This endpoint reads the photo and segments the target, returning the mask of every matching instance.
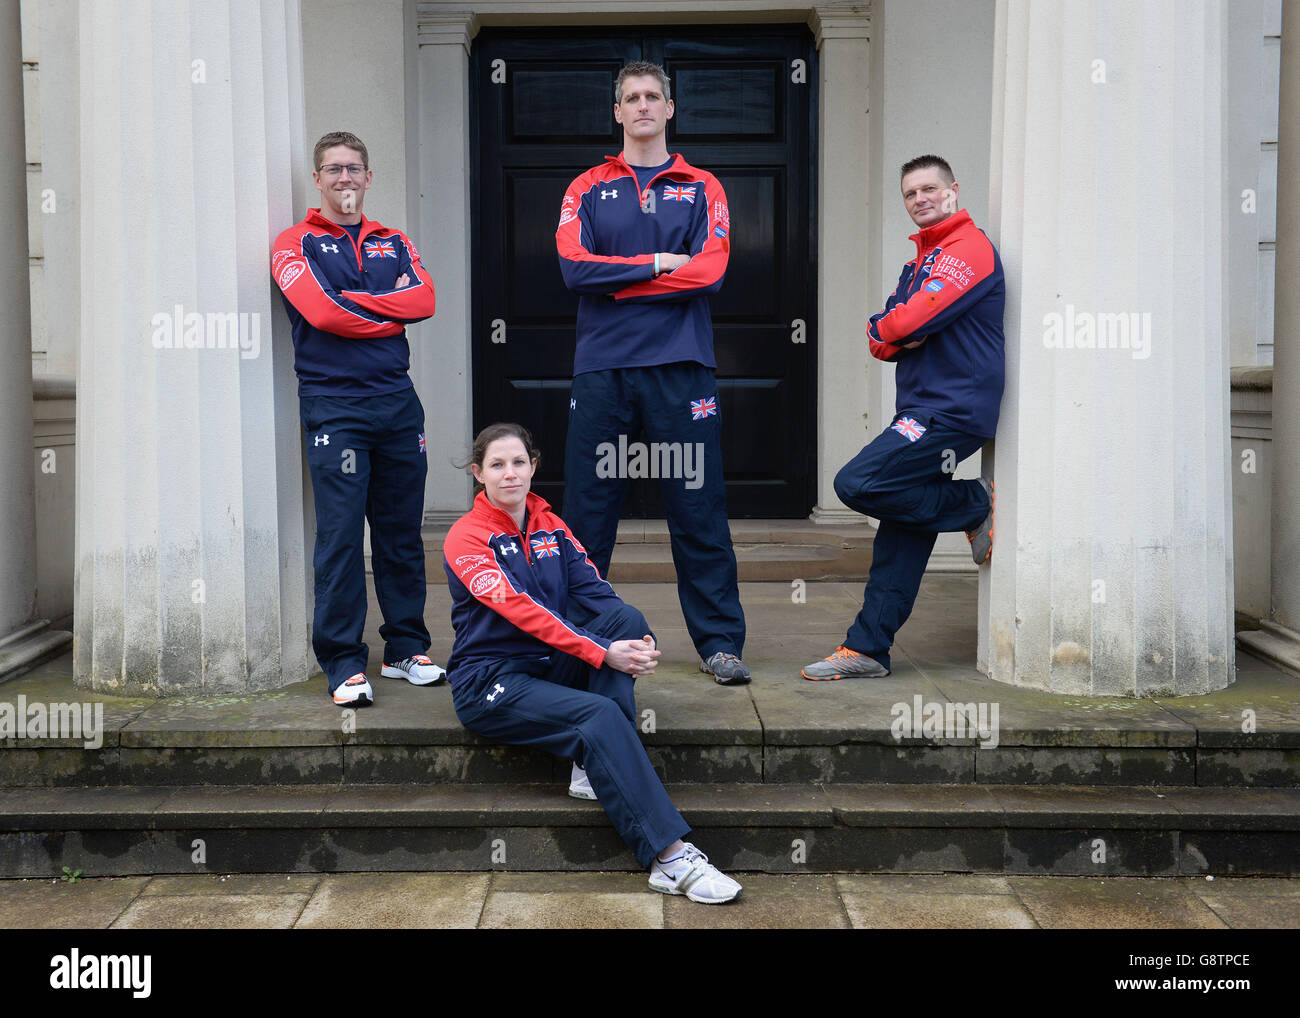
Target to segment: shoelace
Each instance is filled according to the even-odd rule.
[[[845,664],[850,663],[858,656],[862,656],[857,652],[852,650],[841,644],[828,660],[832,663],[839,664]]]
[[[725,652],[718,652],[714,657],[721,657],[721,663],[737,662],[741,661],[737,655]]]

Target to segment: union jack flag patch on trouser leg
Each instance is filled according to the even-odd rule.
[[[911,417],[901,417],[890,427],[913,443],[923,436],[927,428]]]
[[[693,420],[701,420],[707,417],[717,415],[718,411],[716,395],[690,401],[690,408]]]

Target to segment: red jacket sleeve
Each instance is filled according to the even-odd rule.
[[[316,264],[314,250],[304,242],[304,232],[299,227],[285,231],[279,236],[272,254],[272,275],[285,298],[314,328],[346,338],[375,338],[399,335],[404,329],[403,323],[390,321],[345,298],[331,286],[324,271]]]
[[[401,256],[397,275],[405,273],[411,276],[414,281],[404,288],[380,293],[348,290],[341,292],[342,297],[388,319],[408,324],[421,321],[435,314],[436,302],[433,282],[420,260],[418,252],[408,238],[400,231],[394,230],[391,237],[400,244]]]
[[[522,631],[555,648],[576,657],[596,668],[603,665],[607,649],[612,641],[597,636],[572,623],[525,591],[515,588],[490,542],[481,539],[478,534],[458,532],[453,528],[444,543],[444,559],[449,563],[459,558],[481,560],[459,578],[471,595]]]
[[[958,233],[945,244],[934,262],[928,279],[906,301],[896,302],[893,296],[883,311],[872,317],[868,328],[873,355],[877,356],[875,344],[880,343],[883,349],[899,350],[906,344],[943,329],[972,306],[974,291],[994,274],[995,266],[992,245],[979,230]]]

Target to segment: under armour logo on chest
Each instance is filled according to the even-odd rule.
[[[319,249],[323,252],[328,251],[334,253],[339,253],[339,248],[337,244],[321,244]]]
[[[618,189],[612,189],[610,190],[601,190],[600,195],[601,199],[604,200],[609,197],[616,198],[618,197]]]
[[[518,553],[518,547],[513,540],[508,544],[503,544],[499,545],[499,550],[504,554]]]

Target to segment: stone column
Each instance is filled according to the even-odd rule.
[[[5,521],[0,531],[0,680],[24,670],[39,660],[63,649],[70,640],[70,633],[49,631],[47,623],[34,619],[36,569],[33,440],[32,344],[30,314],[24,114],[19,0],[0,0],[0,147],[9,180],[18,183],[0,192],[0,214],[11,229],[11,243],[0,247],[0,297],[6,310],[0,321],[0,479],[0,520]]]
[[[1240,644],[1294,673],[1300,673],[1300,510],[1300,380],[1300,295],[1294,283],[1294,267],[1300,255],[1300,212],[1293,197],[1300,188],[1300,3],[1290,0],[1283,6],[1278,131],[1278,193],[1274,335],[1272,441],[1271,610],[1258,631],[1241,634]]]
[[[299,3],[295,0],[197,0],[153,5],[106,1],[82,5],[80,30],[82,310],[78,384],[76,682],[85,688],[146,695],[245,691],[277,687],[307,677],[309,616],[301,438],[290,339],[279,296],[270,280],[269,249],[276,233],[302,216],[306,193],[293,194],[305,164]]]
[[[817,453],[817,502],[809,518],[821,524],[861,523],[863,516],[841,504],[833,489],[834,474],[868,442],[878,419],[863,420],[869,409],[866,322],[873,310],[868,307],[869,280],[874,267],[869,255],[867,158],[870,120],[870,7],[865,4],[824,4],[813,7],[810,21],[819,55],[818,198]]]
[[[469,79],[469,48],[478,26],[476,14],[463,10],[441,10],[430,4],[417,5],[418,44],[417,67],[418,84],[412,103],[418,118],[418,205],[411,211],[418,216],[422,258],[438,290],[438,312],[423,326],[425,339],[413,353],[413,368],[420,391],[437,392],[438,398],[425,404],[426,432],[433,437],[429,446],[441,454],[429,456],[425,519],[429,524],[454,523],[470,506],[472,485],[464,471],[456,469],[450,461],[468,453],[472,435],[472,362],[470,262],[471,222]]]
[[[991,470],[999,492],[992,566],[981,570],[979,666],[998,681],[1064,693],[1106,695],[1190,694],[1223,688],[1234,679],[1229,441],[1229,384],[1223,268],[1225,201],[1223,127],[1226,8],[1209,0],[1131,4],[1116,0],[1061,0],[1055,4],[999,0],[996,25],[990,232],[1007,274],[1007,384]]]

